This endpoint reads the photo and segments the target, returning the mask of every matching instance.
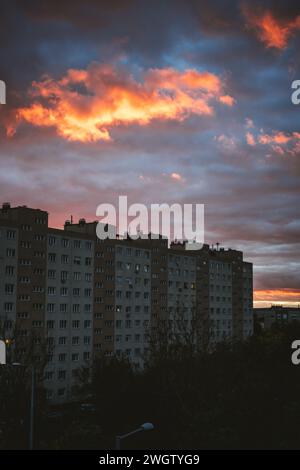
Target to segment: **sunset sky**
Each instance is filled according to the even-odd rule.
[[[291,104],[291,82],[300,78],[300,5],[297,1],[95,0],[84,1],[72,0],[32,1],[4,0],[1,4],[0,40],[0,78],[7,84],[7,104],[0,106],[0,199],[16,205],[26,205],[50,211],[50,225],[60,227],[70,215],[96,220],[96,206],[103,202],[116,203],[119,195],[128,195],[130,203],[205,203],[205,242],[244,250],[245,259],[254,263],[256,306],[274,303],[299,305],[300,301],[300,225],[299,216],[300,106]]]

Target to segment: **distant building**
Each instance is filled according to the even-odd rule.
[[[253,293],[252,264],[243,261],[243,252],[221,248],[211,248],[207,245],[193,251],[186,243],[172,243],[168,249],[168,240],[163,237],[133,240],[120,238],[101,240],[96,237],[97,222],[88,223],[82,218],[77,224],[67,220],[63,229],[48,228],[48,212],[22,206],[13,208],[6,202],[0,210],[0,323],[15,336],[14,346],[19,362],[25,361],[26,341],[33,341],[35,345],[34,361],[43,361],[43,351],[47,350],[47,362],[44,382],[49,400],[58,403],[72,399],[79,369],[85,366],[90,367],[97,356],[126,355],[136,366],[142,366],[150,346],[150,338],[156,340],[162,327],[166,330],[170,339],[188,334],[197,328],[197,340],[209,348],[219,341],[246,338],[253,333],[253,314],[252,307]]]
[[[201,319],[203,340],[207,339],[207,342],[217,342],[228,339],[235,339],[239,340],[244,339],[253,334],[253,277],[252,264],[247,262],[243,261],[243,253],[236,250],[220,248],[211,248],[206,244],[200,250],[192,251],[193,255],[196,259],[196,304],[197,314]]]
[[[269,329],[272,325],[277,324],[284,324],[289,323],[293,321],[300,321],[300,306],[296,307],[286,307],[279,305],[274,305],[267,308],[256,308],[253,310],[254,314],[254,320],[264,329]]]

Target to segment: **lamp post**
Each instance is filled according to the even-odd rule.
[[[154,429],[154,425],[151,423],[147,423],[149,422],[142,424],[140,427],[130,432],[123,435],[117,435],[116,438],[116,445],[115,443],[116,450],[121,450],[121,442],[126,438],[143,431],[149,431]]]

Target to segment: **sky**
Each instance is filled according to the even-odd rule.
[[[61,227],[66,219],[84,217],[89,220],[96,220],[96,207],[102,202],[116,204],[119,195],[128,195],[129,203],[205,203],[205,242],[243,250],[245,259],[254,263],[255,305],[285,304],[300,305],[300,230],[299,209],[300,107],[291,103],[291,82],[300,78],[300,5],[296,1],[106,0],[68,0],[36,1],[2,0],[1,5],[0,40],[0,79],[5,81],[7,89],[7,104],[0,107],[0,201],[48,210],[52,227]]]

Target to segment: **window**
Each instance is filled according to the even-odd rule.
[[[56,254],[54,253],[49,253],[48,256],[48,261],[51,263],[55,263],[56,261]]]
[[[5,294],[8,295],[12,295],[14,292],[14,285],[12,284],[5,284]]]
[[[62,239],[62,243],[61,241],[63,247],[65,248],[69,246],[69,240],[67,239]]]
[[[30,296],[26,294],[22,294],[18,296],[18,299],[21,301],[30,301]]]
[[[48,241],[49,246],[54,246],[56,242],[56,238],[53,236],[49,236]]]
[[[59,324],[59,328],[62,329],[66,329],[67,327],[67,320],[60,320]]]
[[[56,271],[54,270],[48,270],[48,279],[55,279],[56,275]]]
[[[11,312],[13,309],[13,303],[9,302],[5,302],[7,303],[4,303],[4,311],[7,312]]]
[[[7,230],[7,239],[10,240],[14,240],[16,235],[16,231],[12,230]]]
[[[84,296],[87,297],[91,297],[92,289],[90,288],[85,288],[84,291]]]
[[[7,257],[15,257],[15,249],[9,248],[7,248],[6,253]]]
[[[80,326],[80,321],[78,320],[73,320],[72,323],[72,328],[74,329],[78,329]]]
[[[64,282],[68,280],[68,273],[69,275],[68,271],[61,271],[61,282]]]
[[[67,379],[66,378],[66,370],[59,370],[58,373],[58,379],[63,380]]]
[[[8,276],[13,276],[15,272],[15,267],[13,266],[9,266],[9,265],[5,267],[5,275]]]
[[[46,371],[45,375],[45,379],[48,380],[52,380],[53,378],[54,372],[52,371]],[[47,398],[49,398],[48,395]],[[49,390],[48,391],[49,393]]]
[[[73,353],[72,356],[72,361],[75,362],[79,361],[79,353]]]
[[[80,304],[73,304],[72,309],[73,313],[79,313],[80,311]]]

